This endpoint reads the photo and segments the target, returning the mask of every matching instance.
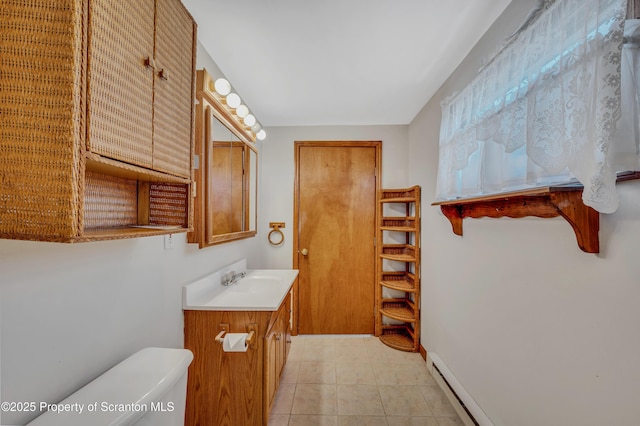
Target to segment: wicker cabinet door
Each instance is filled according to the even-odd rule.
[[[190,15],[178,0],[157,0],[156,56],[156,75],[154,105],[154,134],[153,167],[156,170],[184,177],[191,177],[191,154],[193,99],[195,65],[194,61],[195,55],[195,25]]]
[[[155,7],[154,0],[139,0],[135,2],[128,2],[108,0],[93,0],[89,3],[88,100],[88,134],[87,147],[89,151],[114,159],[144,167],[152,167],[153,129],[153,81],[154,29]]]

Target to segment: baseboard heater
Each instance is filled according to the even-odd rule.
[[[456,392],[451,386],[435,363],[432,368],[437,372],[454,396],[462,408],[466,413],[471,421],[475,426],[480,426],[472,414],[468,409],[463,401]]]
[[[436,382],[443,390],[463,422],[466,426],[493,426],[493,424],[487,416],[463,387],[438,356],[432,353],[428,353],[427,362],[427,366],[432,374]]]

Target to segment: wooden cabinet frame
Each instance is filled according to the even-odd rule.
[[[194,149],[199,165],[194,174],[196,184],[194,230],[188,236],[188,243],[198,243],[200,248],[236,240],[253,237],[257,234],[257,149],[255,145],[255,135],[234,116],[229,111],[211,89],[214,81],[205,69],[197,71],[196,94],[196,130]],[[251,229],[247,229],[225,233],[213,233],[212,218],[217,206],[216,202],[213,198],[211,189],[213,176],[212,170],[213,158],[210,136],[210,117],[216,119],[238,138],[237,144],[242,145],[244,168],[242,189],[243,205],[242,216],[246,229],[252,223],[256,225]],[[256,167],[252,169],[251,164],[253,155]],[[251,209],[251,202],[255,204]]]

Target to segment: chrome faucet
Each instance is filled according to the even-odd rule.
[[[221,284],[224,286],[230,286],[236,283],[237,283],[238,279],[244,277],[246,274],[246,272],[242,272],[238,273],[232,270],[224,274],[221,278]]]

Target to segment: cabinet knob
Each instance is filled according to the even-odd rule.
[[[168,80],[169,76],[169,71],[163,68],[159,70],[158,75],[162,80]]]
[[[308,249],[304,248],[299,252],[304,256],[307,256],[308,254]]]
[[[145,58],[144,63],[145,67],[148,68],[155,68],[155,62],[153,58],[149,56]]]
[[[275,338],[277,341],[281,340],[281,334],[279,333],[278,332],[275,336]]]

